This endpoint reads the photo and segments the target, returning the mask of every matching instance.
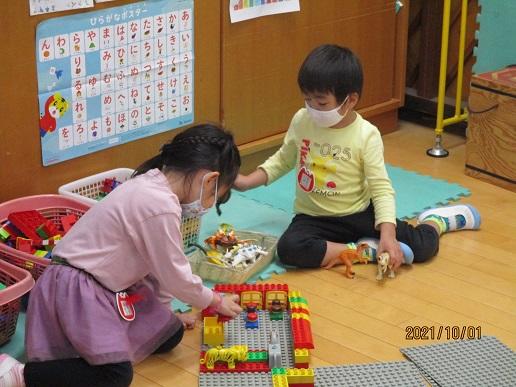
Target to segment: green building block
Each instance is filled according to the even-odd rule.
[[[276,321],[283,320],[283,311],[277,312],[271,312],[273,311],[269,312],[270,320],[272,321]]]
[[[291,302],[304,303],[308,305],[308,304],[307,300],[303,297],[290,297],[289,300]]]
[[[265,351],[254,351],[252,352],[248,352],[248,357],[247,362],[254,362],[267,361],[268,359],[268,353]]]

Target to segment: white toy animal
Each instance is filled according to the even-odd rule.
[[[383,280],[383,275],[389,270],[388,278],[395,278],[395,274],[394,271],[390,265],[390,258],[389,254],[385,252],[377,256],[377,264],[378,270],[376,279],[379,281]]]

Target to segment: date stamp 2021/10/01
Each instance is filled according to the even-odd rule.
[[[455,325],[453,326],[426,326],[424,325],[420,326],[415,325],[405,327],[406,336],[406,340],[453,340],[476,339],[481,339],[481,326],[466,325],[462,326]]]

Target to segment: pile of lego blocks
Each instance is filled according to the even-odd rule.
[[[30,211],[11,212],[4,223],[0,225],[0,241],[11,247],[23,252],[39,257],[47,258],[51,258],[51,253],[54,247],[64,235],[68,232],[78,219],[76,215],[70,214],[60,217],[58,225],[52,220],[45,218],[38,210],[28,210]]]
[[[106,178],[102,183],[102,185],[99,190],[99,194],[95,197],[95,200],[100,201],[122,183],[114,178]]]
[[[209,308],[203,311],[204,322],[203,331],[203,348],[200,360],[200,385],[209,376],[210,381],[216,378],[224,379],[228,373],[236,374],[251,373],[256,376],[263,375],[275,386],[302,387],[314,386],[314,370],[309,368],[310,350],[314,348],[307,300],[297,291],[289,291],[287,284],[216,284],[214,290],[223,294],[238,294],[243,310],[241,319],[246,323],[237,329],[253,330],[253,334],[242,335],[243,341],[247,338],[269,336],[268,345],[263,345],[263,348],[256,349],[256,341],[252,339],[248,342],[225,344],[232,341],[230,337],[225,337],[226,324],[236,324],[240,318],[230,321],[226,317],[218,315]],[[276,331],[266,332],[264,331],[273,324],[259,319],[271,319],[276,327],[281,326],[291,337],[281,337]],[[260,313],[256,324],[249,324],[249,315],[257,309]],[[282,352],[288,359],[286,365],[282,359]],[[291,341],[294,346],[288,346],[284,344]]]

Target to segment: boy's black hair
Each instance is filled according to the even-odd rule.
[[[192,178],[196,172],[203,169],[220,172],[218,183],[219,187],[224,186],[232,186],[238,174],[241,164],[240,155],[232,134],[213,124],[201,124],[189,128],[176,136],[169,142],[162,146],[159,154],[141,164],[133,173],[133,177],[143,174],[154,168],[158,168],[164,172],[171,171],[179,172],[185,176],[187,180]],[[230,196],[229,192],[217,202],[217,207],[228,200]]]
[[[360,96],[362,91],[363,81],[363,75],[361,63],[358,58],[350,49],[336,45],[326,44],[315,48],[306,58],[301,66],[298,75],[298,85],[303,93],[312,93],[316,92],[325,93],[331,93],[336,96],[337,103],[341,103],[345,100],[346,96],[354,92]]]

